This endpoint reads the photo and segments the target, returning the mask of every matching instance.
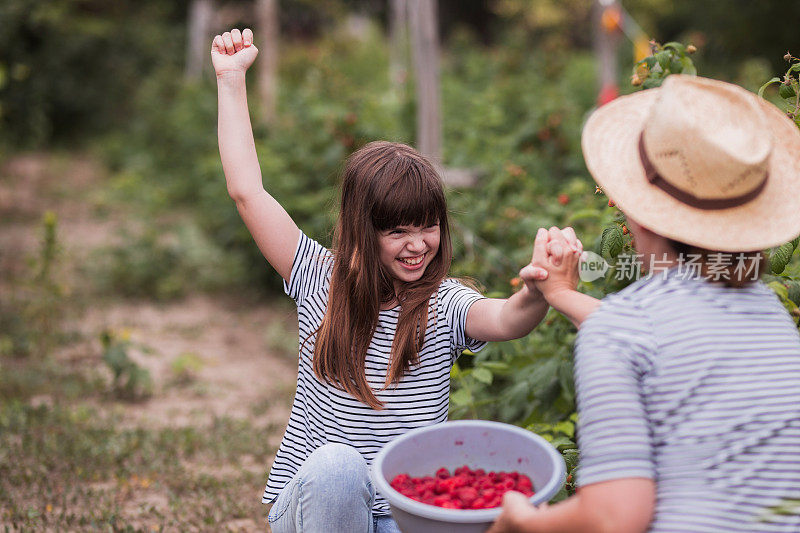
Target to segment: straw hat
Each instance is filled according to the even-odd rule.
[[[694,76],[672,75],[667,78],[661,87],[618,98],[592,113],[583,130],[582,147],[588,169],[607,195],[629,216],[645,227],[663,236],[702,248],[721,251],[756,251],[787,242],[800,234],[800,132],[793,122],[774,106],[736,85]]]

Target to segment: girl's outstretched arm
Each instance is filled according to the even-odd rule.
[[[535,289],[531,290],[527,285],[507,299],[486,298],[476,301],[469,309],[466,321],[466,334],[471,338],[483,341],[504,341],[522,337],[530,333],[533,329],[546,315],[549,305],[541,293]]]
[[[535,283],[548,278],[548,272],[538,264],[534,264],[535,258],[542,254],[547,258],[548,235],[546,231],[542,237],[541,229],[534,244],[534,260],[520,272],[525,283],[522,289],[507,299],[485,299],[477,301],[470,307],[467,317],[466,332],[469,337],[484,341],[504,341],[526,336],[545,317],[550,305]],[[560,263],[569,261],[574,267],[577,281],[577,260],[574,256],[581,254],[582,248],[576,237],[568,241],[558,228],[553,228],[553,237],[558,243],[551,251],[551,259],[556,260]]]
[[[220,153],[229,195],[235,202],[240,215],[262,253],[283,279],[288,281],[299,236],[299,229],[283,207],[264,189],[249,116],[245,80],[245,73],[254,60],[258,51],[254,45],[252,31],[246,28],[243,33],[236,29],[214,37],[211,54],[218,85],[218,136]]]

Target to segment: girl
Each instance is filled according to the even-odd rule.
[[[264,256],[285,281],[285,290],[298,304],[300,348],[298,383],[286,431],[272,467],[262,501],[273,504],[268,520],[273,531],[358,532],[395,530],[386,501],[370,487],[368,467],[376,453],[391,439],[414,428],[447,420],[450,366],[463,349],[480,350],[487,341],[507,340],[527,335],[549,309],[533,282],[547,271],[535,270],[521,290],[506,300],[485,298],[456,280],[446,278],[452,256],[444,191],[433,166],[407,145],[385,142],[370,143],[351,156],[343,173],[340,214],[330,252],[302,233],[281,206],[263,188],[246,103],[245,72],[257,55],[251,30],[215,36],[211,54],[218,81],[220,152],[229,193]],[[577,255],[582,249],[572,230],[554,230],[553,254],[558,262],[566,252]]]
[[[800,532],[800,341],[797,328],[774,293],[756,278],[766,265],[760,250],[786,242],[800,233],[800,135],[795,125],[774,107],[734,84],[674,74],[661,87],[620,98],[594,112],[584,128],[582,143],[587,166],[597,182],[627,216],[627,222],[651,275],[604,299],[602,304],[571,289],[575,261],[568,259],[558,268],[540,252],[534,254],[534,263],[548,268],[550,276],[537,284],[552,306],[582,324],[575,346],[575,374],[581,459],[577,495],[553,506],[535,509],[517,492],[504,498],[504,511],[489,532],[702,532]]]

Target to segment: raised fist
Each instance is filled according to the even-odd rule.
[[[213,38],[211,53],[212,61],[217,77],[226,73],[245,72],[253,62],[258,54],[258,50],[253,43],[253,33],[249,28],[241,32],[237,29],[233,29],[229,32],[225,32],[221,35],[217,35]]]

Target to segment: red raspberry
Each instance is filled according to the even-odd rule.
[[[503,495],[510,490],[516,490],[529,497],[534,494],[530,478],[526,475],[515,472],[486,472],[480,469],[473,471],[465,465],[454,470],[452,477],[446,468],[439,469],[434,477],[429,476],[412,478],[406,474],[400,474],[391,481],[390,485],[401,493],[417,501],[445,508],[460,509],[479,509],[496,507],[502,504]]]
[[[470,507],[472,509],[481,509],[486,508],[486,502],[484,498],[480,497],[477,497],[472,503]]]
[[[433,503],[433,504],[441,507],[442,505],[446,503],[451,502],[451,496],[448,494],[444,494],[434,498]]]
[[[458,489],[456,493],[458,499],[467,507],[471,505],[473,501],[477,499],[478,493],[476,489],[472,487],[463,487]]]

